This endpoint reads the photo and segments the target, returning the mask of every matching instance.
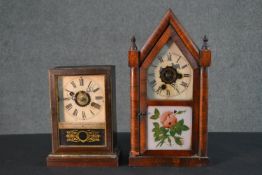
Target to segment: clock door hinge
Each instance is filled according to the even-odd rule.
[[[142,117],[147,115],[146,111],[145,113],[139,112],[137,116],[138,116],[138,119],[142,119]]]

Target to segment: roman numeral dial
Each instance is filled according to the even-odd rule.
[[[97,76],[86,76],[68,76],[63,79],[63,89],[61,95],[58,100],[63,104],[65,119],[72,122],[84,121],[95,120],[96,116],[98,118],[105,115],[105,84],[103,75]]]
[[[190,64],[186,58],[174,43],[164,52],[162,50],[155,58],[147,70],[147,93],[149,98],[156,99],[179,99],[177,100],[191,99],[190,95],[192,90],[193,76],[193,70]]]

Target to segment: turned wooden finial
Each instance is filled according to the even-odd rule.
[[[206,35],[203,38],[203,43],[202,48],[200,52],[200,63],[202,67],[209,67],[211,63],[211,51],[208,47],[208,39]]]
[[[203,40],[202,50],[203,49],[208,49],[208,39],[206,35],[204,35]]]
[[[131,39],[131,43],[130,50],[137,50],[136,41],[136,39],[134,35]]]

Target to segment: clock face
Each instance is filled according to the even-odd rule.
[[[154,60],[148,69],[147,76],[147,87],[148,97],[152,99],[162,99],[183,100],[192,100],[193,82],[193,70],[191,66],[186,58],[180,50],[175,43],[170,41],[159,53]]]
[[[61,85],[62,87],[59,93],[60,108],[62,108],[63,114],[62,122],[81,123],[101,123],[105,122],[105,77],[102,75],[90,75],[86,76],[65,76],[61,77]]]

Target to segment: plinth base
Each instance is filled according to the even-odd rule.
[[[164,156],[129,156],[129,166],[144,166],[148,167],[157,166],[168,166],[187,167],[199,167],[208,165],[209,159],[208,161],[208,157],[201,157],[197,156],[187,157],[182,157]]]
[[[47,166],[52,167],[66,166],[67,167],[82,166],[82,167],[86,166],[93,167],[118,167],[118,162],[119,152],[117,152],[113,154],[101,155],[86,155],[80,154],[82,155],[63,154],[49,154],[47,158]]]

